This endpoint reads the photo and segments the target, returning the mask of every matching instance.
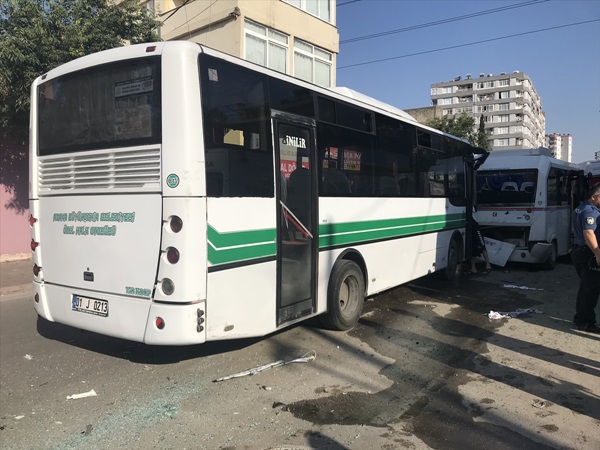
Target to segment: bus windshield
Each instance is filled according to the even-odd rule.
[[[39,156],[45,156],[60,153],[156,143],[160,142],[161,133],[160,70],[160,60],[157,56],[116,62],[76,72],[49,80],[38,87],[38,102]]]
[[[477,196],[478,204],[483,205],[532,205],[535,200],[537,173],[537,169],[530,169],[526,170],[508,170],[478,171],[476,176],[477,184]]]

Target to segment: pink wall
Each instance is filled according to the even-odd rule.
[[[28,221],[29,217],[29,211],[27,210],[20,212],[15,208],[7,207],[14,201],[14,195],[7,192],[4,185],[0,184],[0,255],[4,256],[14,254],[27,253],[31,253],[30,243],[31,239],[30,228]]]

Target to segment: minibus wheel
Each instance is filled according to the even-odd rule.
[[[547,260],[542,265],[543,268],[547,270],[552,270],[555,268],[557,261],[557,245],[556,241],[552,241],[552,246],[550,254]]]
[[[365,294],[365,283],[363,274],[360,268],[354,261],[346,260],[339,260],[334,266],[330,276],[328,288],[328,311],[320,317],[324,326],[330,329],[342,331],[347,330],[355,326],[359,319],[363,309]]]

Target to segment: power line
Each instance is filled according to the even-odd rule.
[[[180,25],[172,30],[170,31],[173,32],[183,27],[188,26],[189,29],[189,25],[190,21],[194,19],[203,13],[214,5],[218,0],[214,0],[212,3],[189,19],[188,20],[186,15],[186,21],[181,25]],[[186,3],[182,4],[179,8],[183,7]],[[192,0],[190,1],[195,1],[193,0]]]
[[[569,27],[591,23],[600,21],[599,19],[592,20],[562,25],[536,30],[499,37],[462,44],[436,49],[418,52],[409,54],[386,58],[343,66],[339,66],[337,70],[353,67],[371,64],[415,56],[464,47],[501,40],[519,36],[527,35],[552,30]]]
[[[336,6],[338,7],[343,6],[354,3],[361,1],[362,0],[351,0],[347,1],[343,3],[337,4]]]
[[[181,5],[178,7],[177,7],[162,21],[163,23],[171,17],[179,10],[185,6],[191,1],[194,1],[192,0],[185,0],[185,2]]]
[[[482,11],[440,20],[426,23],[403,28],[347,39],[340,41],[340,44],[344,44],[391,35],[439,25],[486,15],[493,14],[504,11],[546,2],[550,0],[530,0],[525,2],[507,6],[500,7]]]

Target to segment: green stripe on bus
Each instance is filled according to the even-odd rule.
[[[208,260],[212,265],[229,263],[272,256],[276,255],[276,245],[275,241],[276,233],[275,229],[252,230],[228,232],[221,233],[214,228],[209,223],[208,228]]]
[[[412,235],[457,228],[465,226],[465,214],[443,215],[369,221],[351,222],[331,224],[323,224],[319,226],[319,247],[324,248],[333,246],[359,244],[365,242],[384,239],[406,237]],[[275,229],[227,232],[221,233],[208,224],[208,260],[213,265],[232,263],[267,257],[276,256]]]
[[[319,225],[319,247],[323,248],[333,246],[355,244],[367,241],[405,237],[412,235],[461,227],[465,227],[465,213],[458,214],[390,219],[371,221],[353,222]]]

